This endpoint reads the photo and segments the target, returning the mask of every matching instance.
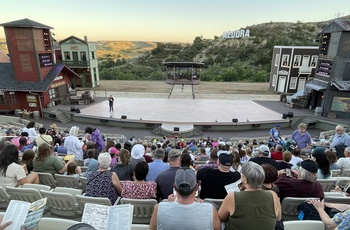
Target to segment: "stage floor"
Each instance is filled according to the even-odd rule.
[[[84,116],[89,115],[112,119],[120,119],[122,115],[127,116],[127,119],[149,121],[156,121],[162,123],[202,123],[225,122],[232,122],[232,119],[238,119],[238,122],[252,122],[257,123],[262,122],[283,121],[280,113],[274,111],[268,108],[262,106],[250,100],[233,100],[197,99],[159,98],[133,98],[119,97],[114,99],[114,112],[110,113],[108,101],[98,102],[93,103],[87,107],[81,109],[81,114],[75,114]]]

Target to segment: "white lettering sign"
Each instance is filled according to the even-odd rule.
[[[235,38],[241,38],[250,37],[250,31],[249,29],[243,30],[245,29],[240,29],[242,30],[230,31],[223,32],[222,38],[226,39]]]
[[[59,76],[55,77],[54,81],[57,81],[63,79],[63,76]]]

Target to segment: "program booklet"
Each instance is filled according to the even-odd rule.
[[[32,203],[16,200],[11,200],[7,208],[1,224],[11,221],[14,222],[10,226],[6,227],[6,230],[20,230],[23,223],[26,227],[26,229],[32,229],[37,226],[44,213],[47,200],[47,198],[43,198]]]
[[[81,223],[82,222],[88,224],[92,226],[98,230],[131,230],[133,214],[133,206],[130,204],[110,206],[100,205],[96,204],[86,203],[84,209]]]
[[[225,189],[227,192],[228,193],[233,192],[237,192],[241,191],[240,186],[241,188],[241,183],[242,183],[241,179],[237,180],[236,182],[229,184],[225,185]]]

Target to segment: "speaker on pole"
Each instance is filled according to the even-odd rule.
[[[174,127],[174,131],[178,132],[179,131],[180,131],[179,127]]]

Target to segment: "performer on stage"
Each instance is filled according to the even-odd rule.
[[[112,112],[113,111],[114,113],[113,105],[114,101],[114,99],[112,95],[110,95],[109,99],[108,97],[109,103],[110,112]]]

